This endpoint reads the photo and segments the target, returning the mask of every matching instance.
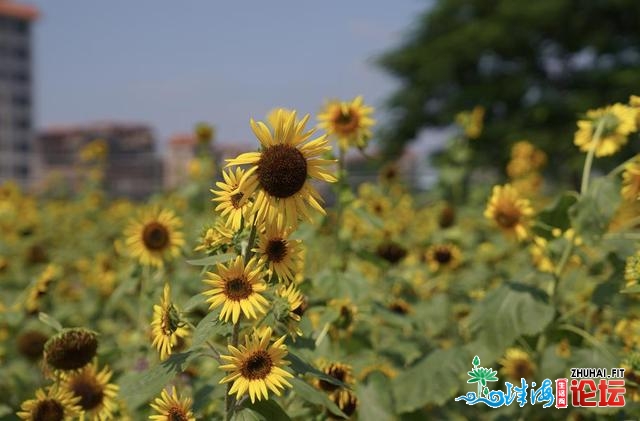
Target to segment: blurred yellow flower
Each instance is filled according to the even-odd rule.
[[[622,185],[621,194],[624,199],[631,202],[636,201],[640,199],[640,155],[637,155],[634,159],[628,162],[624,167],[624,171],[622,175]]]
[[[636,119],[638,111],[633,108],[622,104],[617,103],[604,108],[587,111],[586,118],[578,121],[578,129],[575,134],[574,140],[574,144],[579,147],[581,151],[588,152],[591,147],[595,147],[595,156],[600,157],[612,155],[618,151],[623,145],[627,143],[628,135],[637,130]],[[599,139],[595,139],[596,131],[599,125],[601,128]]]
[[[492,194],[484,214],[485,217],[493,221],[501,229],[506,233],[515,235],[520,242],[528,237],[529,219],[534,213],[529,200],[521,198],[517,190],[508,184],[503,186],[494,186]]]
[[[514,381],[519,381],[523,378],[531,380],[536,372],[536,366],[531,359],[530,355],[518,348],[510,348],[506,350],[505,355],[499,362],[502,366],[499,373]]]
[[[481,135],[483,128],[483,123],[485,112],[484,106],[476,106],[470,111],[464,111],[457,114],[455,120],[457,124],[461,126],[464,131],[466,137],[470,139],[476,139]]]
[[[125,231],[125,241],[130,255],[135,258],[143,265],[161,267],[165,261],[171,260],[180,255],[181,248],[184,244],[183,234],[180,230],[182,223],[172,210],[155,208],[142,213],[140,217],[131,221]]]
[[[153,336],[152,344],[159,353],[161,362],[165,360],[172,354],[172,348],[176,346],[179,340],[186,337],[188,333],[185,322],[182,321],[178,312],[171,300],[170,285],[165,283],[160,304],[153,307],[153,318],[151,323],[151,327]]]
[[[319,122],[318,127],[325,130],[329,136],[334,137],[338,140],[339,147],[344,151],[351,147],[364,148],[372,137],[371,128],[376,122],[371,116],[374,111],[373,107],[365,105],[362,96],[358,96],[351,101],[344,102],[336,100],[329,101],[318,115]]]

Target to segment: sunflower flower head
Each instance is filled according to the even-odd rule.
[[[629,202],[634,202],[640,200],[640,155],[637,155],[634,159],[625,164],[622,176],[622,183],[621,194],[624,199]]]
[[[177,345],[180,339],[186,337],[188,333],[185,323],[181,321],[179,313],[171,301],[170,288],[169,284],[165,284],[161,301],[159,305],[154,305],[153,310],[154,310],[153,319],[151,323],[153,338],[152,345],[156,348],[160,355],[160,360],[165,360],[171,355],[173,347]]]
[[[342,150],[346,150],[351,147],[356,147],[360,149],[364,149],[372,136],[371,127],[375,124],[375,120],[370,116],[374,111],[373,107],[365,105],[362,96],[358,96],[351,101],[344,102],[336,100],[328,101],[322,112],[318,115],[319,127],[325,130],[329,136],[334,137],[338,140],[339,146]]]
[[[246,221],[251,206],[249,186],[246,182],[242,183],[245,173],[244,169],[236,168],[235,171],[231,170],[223,170],[223,181],[216,182],[216,186],[221,190],[211,190],[215,197],[211,201],[218,202],[215,211],[220,212],[220,216],[226,220],[226,224],[234,231],[239,230],[243,221]]]
[[[104,367],[101,371],[98,371],[94,363],[87,365],[79,370],[65,373],[62,378],[62,387],[70,392],[75,396],[79,398],[78,404],[86,415],[91,419],[96,420],[108,420],[113,418],[113,413],[116,408],[116,400],[119,388],[116,384],[109,383],[112,373],[108,367]]]
[[[184,244],[183,234],[180,230],[182,223],[172,210],[164,209],[160,209],[156,208],[148,211],[142,214],[139,219],[131,221],[125,231],[126,243],[130,255],[138,260],[142,265],[149,266],[162,267],[165,261],[169,261],[179,256],[181,248]]]
[[[78,404],[80,398],[76,397],[69,391],[57,386],[52,386],[46,390],[40,389],[37,390],[35,399],[28,400],[22,403],[21,409],[17,414],[20,419],[27,421],[38,421],[42,420],[53,421],[59,421],[68,420],[80,413],[82,409]]]
[[[150,406],[157,413],[150,416],[148,419],[158,421],[195,421],[196,419],[191,409],[192,403],[191,398],[185,397],[181,398],[173,385],[169,390],[165,389],[162,390],[160,397],[156,398]]]
[[[277,275],[278,279],[286,283],[294,282],[296,276],[296,271],[300,264],[302,257],[302,242],[298,240],[289,239],[290,229],[281,228],[276,222],[275,224],[267,224],[261,231],[255,251],[263,263],[268,269],[270,273]]]
[[[532,379],[536,371],[536,367],[528,354],[519,348],[510,348],[506,350],[505,357],[498,361],[503,366],[499,372],[510,379],[518,381],[522,378],[528,379]]]
[[[626,259],[625,272],[625,276],[626,286],[630,287],[639,283],[640,281],[640,257],[639,253],[634,255],[630,256]]]
[[[221,369],[230,372],[219,383],[233,382],[228,394],[235,394],[238,399],[248,393],[252,404],[256,400],[268,399],[269,390],[279,397],[284,387],[293,387],[286,378],[293,378],[292,374],[282,368],[290,363],[283,358],[287,355],[287,349],[284,343],[286,336],[282,336],[271,344],[272,328],[266,328],[259,332],[255,331],[250,335],[245,336],[244,344],[236,348],[229,344],[228,349],[231,355],[220,355],[226,364],[220,366]]]
[[[62,331],[49,339],[46,343],[44,349],[44,358],[48,365],[55,369],[66,371],[79,369],[88,364],[95,357],[98,345],[97,335],[93,332],[83,328],[69,328]]]
[[[210,304],[210,310],[222,306],[219,319],[228,322],[230,318],[235,325],[242,314],[248,319],[256,319],[260,314],[264,314],[269,303],[261,293],[266,290],[265,273],[262,266],[254,256],[245,266],[243,256],[239,256],[228,265],[218,264],[215,272],[207,272],[207,278],[203,281],[211,288],[202,293],[208,297],[206,301]]]
[[[301,218],[312,219],[308,208],[312,207],[322,214],[326,214],[321,204],[322,200],[319,194],[311,184],[309,179],[316,179],[328,182],[338,181],[326,167],[334,164],[333,160],[322,159],[321,155],[331,150],[324,135],[309,141],[316,130],[304,130],[310,115],[304,116],[301,120],[297,120],[296,113],[280,109],[276,114],[274,125],[271,129],[264,123],[251,120],[251,126],[262,147],[260,152],[244,153],[234,159],[228,160],[228,165],[252,165],[241,181],[249,195],[255,194],[255,199],[251,207],[251,214],[255,215],[258,223],[278,221],[281,226],[296,227]]]
[[[509,184],[502,186],[494,186],[492,194],[484,214],[486,218],[491,220],[502,230],[508,234],[513,234],[518,240],[522,240],[528,237],[529,218],[533,215],[533,210],[528,199],[521,198],[517,190]]]
[[[444,244],[439,244],[433,245],[426,250],[426,261],[431,271],[436,272],[440,269],[454,269],[459,266],[461,258],[461,253],[459,248],[453,244],[448,243]]]
[[[286,326],[291,335],[294,341],[296,336],[302,336],[303,332],[298,325],[305,308],[305,298],[293,283],[287,286],[281,285],[277,292],[278,296],[282,298],[286,304],[286,307],[279,318]]]
[[[194,251],[203,251],[209,254],[217,251],[221,249],[224,251],[233,244],[234,232],[221,220],[216,220],[215,224],[211,227],[205,229],[200,238],[200,240]]]
[[[574,139],[574,144],[579,147],[582,152],[588,152],[593,146],[595,149],[595,156],[600,157],[612,155],[616,153],[627,141],[629,135],[637,130],[637,118],[638,112],[635,108],[618,103],[607,107],[588,111],[585,118],[577,122],[578,128],[575,134]],[[600,127],[600,135],[596,137],[596,131]]]

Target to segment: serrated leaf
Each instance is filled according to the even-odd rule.
[[[224,254],[211,256],[208,256],[204,258],[185,260],[188,264],[196,266],[211,266],[219,263],[223,263],[237,257],[237,255],[232,253],[228,253]]]
[[[411,412],[429,403],[441,405],[452,399],[465,382],[459,377],[467,371],[471,357],[467,351],[461,348],[455,348],[446,350],[437,350],[430,354],[416,365],[397,376],[393,381],[393,393],[398,413]]]
[[[233,421],[268,421],[260,414],[252,409],[244,408],[239,411],[235,412],[231,419]]]
[[[59,332],[63,330],[63,327],[60,322],[51,316],[46,313],[42,312],[41,311],[38,315],[39,320],[45,324],[52,328],[56,331]]]
[[[121,377],[119,383],[120,391],[119,395],[125,400],[129,408],[136,408],[146,403],[159,394],[162,389],[172,380],[175,375],[185,370],[191,360],[197,356],[194,352],[188,351],[188,352],[172,355],[165,361],[149,369],[142,372],[138,372],[128,373]]]
[[[347,418],[345,414],[340,410],[334,402],[330,400],[327,394],[313,387],[299,378],[294,378],[289,380],[293,387],[295,393],[303,399],[313,404],[324,406],[333,414]]]
[[[479,341],[501,351],[512,344],[515,339],[523,335],[534,335],[540,333],[552,321],[555,311],[553,307],[548,301],[548,296],[544,291],[528,285],[517,283],[507,283],[488,293],[485,299],[474,307],[469,317],[471,331],[475,334]]]

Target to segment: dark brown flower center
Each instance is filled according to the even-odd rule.
[[[389,305],[389,309],[396,314],[405,315],[409,312],[409,308],[407,304],[405,302],[401,301],[394,301]]]
[[[169,243],[169,233],[167,229],[164,225],[157,222],[152,222],[147,224],[144,228],[143,233],[143,241],[146,248],[153,251],[159,251],[165,249]]]
[[[103,402],[104,394],[103,386],[98,383],[95,378],[84,375],[80,375],[72,381],[70,385],[70,388],[74,394],[80,398],[79,404],[84,410],[89,411],[99,406]]]
[[[277,238],[275,239],[270,239],[266,247],[266,253],[268,257],[269,261],[277,263],[282,261],[286,256],[288,251],[287,248],[287,241],[283,239]]]
[[[519,223],[520,219],[520,214],[519,210],[514,207],[505,207],[497,210],[495,216],[495,220],[501,227],[509,229],[515,227]]]
[[[239,301],[247,298],[253,291],[251,284],[244,278],[234,278],[229,280],[225,283],[224,290],[225,296],[234,301]]]
[[[96,353],[98,345],[98,341],[96,335],[89,331],[79,328],[64,331],[50,339],[46,344],[44,353],[46,362],[54,368],[64,370],[72,370],[80,368],[84,366],[92,360]]]
[[[437,262],[441,264],[446,264],[450,262],[452,258],[452,256],[451,252],[448,248],[442,247],[436,250],[434,254],[434,257]]]
[[[184,410],[180,407],[176,406],[172,406],[167,412],[167,421],[188,421],[188,419],[187,415]]]
[[[303,154],[297,148],[287,145],[279,144],[274,146],[270,146],[263,150],[258,165],[257,174],[260,185],[269,195],[279,198],[287,198],[299,192],[304,185],[307,179],[307,163]]]
[[[346,369],[342,366],[333,364],[324,370],[326,374],[344,383],[347,377],[348,373]],[[330,392],[336,390],[340,387],[323,379],[319,379],[319,384],[320,388],[325,391]]]
[[[234,208],[237,209],[241,208],[241,202],[244,196],[244,193],[240,192],[233,194],[230,198],[231,203]]]
[[[242,362],[240,369],[242,377],[252,380],[257,379],[264,379],[270,373],[273,366],[273,362],[268,352],[264,350],[258,350],[252,354]]]
[[[376,251],[377,255],[392,264],[396,264],[402,260],[406,256],[407,252],[403,247],[396,243],[393,242],[384,243],[379,245]]]
[[[334,122],[337,131],[343,134],[349,134],[353,132],[358,126],[359,120],[358,115],[349,109],[345,113],[343,109],[335,115]]]
[[[515,379],[526,378],[530,378],[533,374],[533,368],[531,364],[528,360],[523,359],[519,359],[514,362],[514,369],[513,376]]]
[[[180,326],[180,318],[178,313],[175,307],[171,303],[167,308],[163,310],[161,322],[161,329],[163,333],[168,336],[174,333]]]
[[[302,317],[308,307],[308,300],[306,296],[303,296],[301,304],[296,307],[297,308],[292,309],[292,312],[300,317]]]
[[[39,402],[32,412],[32,419],[35,421],[62,421],[64,418],[64,408],[61,403],[54,399],[47,399]]]

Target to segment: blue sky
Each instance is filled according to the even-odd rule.
[[[29,0],[41,9],[42,15],[35,28],[36,126],[110,120],[149,123],[163,142],[171,134],[190,131],[197,121],[209,121],[217,126],[219,140],[229,142],[254,142],[248,123],[250,117],[261,118],[274,106],[285,106],[316,114],[326,97],[348,98],[363,93],[366,101],[378,107],[395,86],[395,81],[375,68],[371,61],[376,55],[397,44],[427,4],[426,0],[392,0],[303,2],[290,0],[262,1],[210,1],[114,0],[107,1]]]

